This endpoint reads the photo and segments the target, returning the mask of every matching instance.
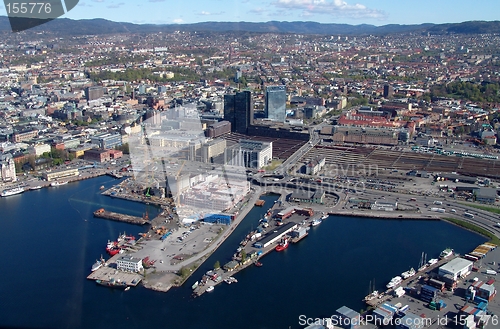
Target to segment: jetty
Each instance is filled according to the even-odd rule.
[[[147,216],[141,217],[123,214],[107,211],[103,208],[101,208],[93,212],[95,217],[107,219],[117,221],[140,225],[148,224],[150,222]]]

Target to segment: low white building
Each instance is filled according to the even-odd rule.
[[[138,258],[135,258],[131,256],[123,256],[116,261],[118,270],[137,272],[143,270],[142,259]]]
[[[473,262],[462,258],[456,258],[438,268],[438,275],[442,277],[445,276],[451,277],[455,282],[459,278],[468,275],[471,271],[473,266]]]

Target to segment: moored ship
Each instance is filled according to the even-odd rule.
[[[416,270],[415,272],[414,268],[409,269],[411,270],[406,271],[401,274],[402,278],[405,279],[409,278],[416,274]]]
[[[279,244],[280,245],[276,246],[275,250],[279,252],[284,250],[288,248],[289,245],[288,238],[284,238]]]
[[[56,182],[52,182],[50,185],[50,186],[55,187],[68,184],[68,181],[54,181]]]
[[[399,276],[395,276],[397,277],[392,278],[390,282],[385,286],[388,288],[392,288],[398,285],[402,282],[402,278]]]
[[[453,254],[453,250],[454,249],[448,248],[444,250],[443,250],[440,255],[440,259],[443,259],[448,257],[452,255]]]
[[[43,186],[40,185],[36,186],[30,187],[30,190],[37,190],[43,188],[41,187]]]
[[[321,218],[317,218],[319,219],[315,219],[311,222],[311,226],[313,227],[318,225],[321,224],[322,220]]]
[[[100,280],[96,280],[96,283],[100,285],[112,288],[124,289],[127,288],[127,284],[123,282],[117,281],[113,279],[108,280],[110,281]]]
[[[24,192],[24,188],[20,187],[15,187],[17,188],[7,189],[2,191],[1,196],[4,197],[5,197],[22,193]]]

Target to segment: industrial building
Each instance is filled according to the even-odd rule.
[[[456,258],[438,268],[438,275],[442,277],[447,276],[455,281],[459,279],[460,277],[464,277],[468,275],[471,271],[473,266],[473,262],[462,258]]]
[[[348,126],[334,126],[332,130],[333,137],[332,138],[334,142],[347,143],[372,144],[387,145],[398,145],[398,135],[396,131],[391,129],[383,128],[364,128]],[[328,128],[324,127],[325,129],[321,131],[321,133],[328,132]]]
[[[42,174],[42,176],[46,181],[50,181],[62,178],[73,177],[79,176],[79,171],[76,167],[76,169],[69,169],[65,170],[57,171],[46,172]]]
[[[477,202],[488,203],[492,204],[495,203],[497,196],[497,192],[496,188],[480,187],[479,189],[475,190],[474,195],[475,195],[475,199]]]
[[[225,155],[224,162],[229,165],[260,169],[261,168],[268,165],[269,161],[271,161],[273,156],[272,149],[272,142],[265,142],[249,140],[240,140],[239,143],[230,147],[225,150]]]
[[[361,314],[353,310],[346,306],[343,306],[336,310],[336,314],[335,315],[339,318],[346,320],[344,321],[338,321],[341,322],[341,327],[345,329],[357,329],[362,327],[361,318]]]
[[[290,222],[281,226],[275,230],[265,235],[259,242],[262,244],[263,248],[265,248],[278,241],[285,235],[290,232],[296,229],[298,225],[298,224],[291,222]]]
[[[117,268],[118,270],[122,270],[126,271],[137,272],[143,270],[142,259],[133,257],[131,256],[123,256],[116,260]]]
[[[292,193],[290,197],[290,200],[296,202],[300,202],[313,203],[322,204],[324,203],[324,199],[326,194],[324,190],[320,189],[315,190],[317,191],[306,191],[300,190]]]

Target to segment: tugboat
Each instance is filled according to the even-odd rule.
[[[276,246],[275,250],[279,252],[284,250],[288,248],[289,245],[288,238],[283,238],[281,242],[280,242],[278,246]]]

